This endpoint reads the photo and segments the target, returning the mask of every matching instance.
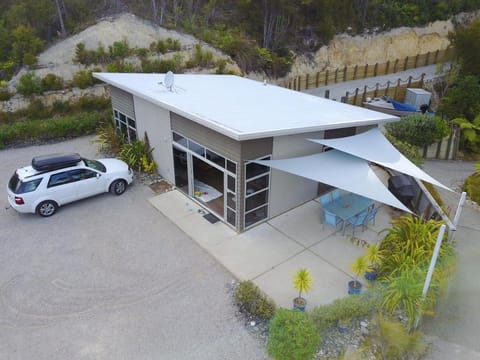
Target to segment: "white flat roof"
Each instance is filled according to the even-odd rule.
[[[188,74],[179,74],[174,76],[174,84],[170,92],[165,86],[165,74],[123,73],[94,73],[95,77],[109,84],[178,114],[236,140],[244,140],[317,131],[329,129],[369,125],[398,120],[398,117],[291,90],[277,86],[232,75]]]

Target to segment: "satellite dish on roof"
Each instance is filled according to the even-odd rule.
[[[174,75],[172,71],[168,71],[165,76],[164,83],[166,88],[171,92],[174,84]]]

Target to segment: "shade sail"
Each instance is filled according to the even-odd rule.
[[[261,160],[253,161],[256,163],[330,185],[344,190],[352,192],[397,208],[410,213],[412,212],[400,202],[384,185],[376,175],[365,160],[338,150],[332,150],[326,152],[300,157],[278,160]]]
[[[374,128],[366,132],[356,135],[347,137],[332,139],[308,139],[311,141],[334,148],[341,151],[361,158],[383,166],[425,181],[448,190],[453,191],[427,174],[411,162],[396,149],[385,137],[378,128]]]

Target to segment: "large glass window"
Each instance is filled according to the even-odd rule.
[[[175,173],[175,182],[176,186],[195,198],[202,203],[214,213],[232,226],[236,227],[237,223],[237,184],[236,180],[237,164],[234,162],[198,143],[174,131],[172,132]]]
[[[118,111],[114,109],[114,115],[115,125],[122,135],[126,141],[130,143],[136,141],[137,137],[136,123],[135,120]]]
[[[270,169],[269,167],[251,162],[245,164],[245,173],[246,177],[245,184],[245,228],[246,228],[267,218],[268,214],[269,185],[270,183]],[[268,156],[258,160],[270,160],[270,156]]]

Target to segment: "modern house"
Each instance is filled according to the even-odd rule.
[[[269,167],[254,161],[283,159],[320,153],[329,147],[307,139],[333,139],[365,133],[380,124],[399,119],[393,116],[286,89],[266,83],[230,75],[194,75],[111,73],[94,73],[95,77],[107,83],[110,87],[115,124],[129,141],[148,136],[159,173],[187,195],[199,202],[218,218],[240,232],[258,223],[280,214],[316,197],[330,187],[324,183]],[[349,181],[357,181],[353,172]]]

